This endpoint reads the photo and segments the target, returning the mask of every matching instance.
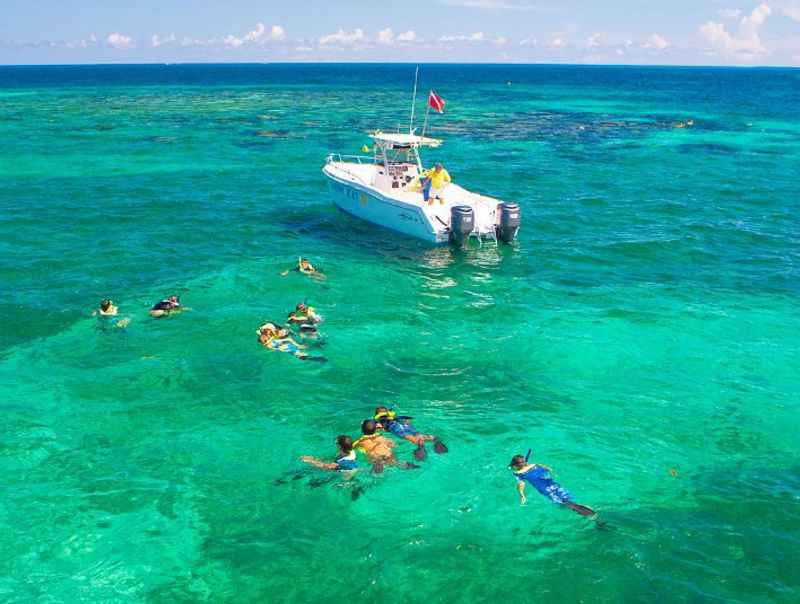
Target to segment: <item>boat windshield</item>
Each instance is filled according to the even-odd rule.
[[[392,164],[418,164],[418,154],[416,149],[411,147],[395,147],[384,149],[380,149],[376,147],[375,160],[379,165]]]

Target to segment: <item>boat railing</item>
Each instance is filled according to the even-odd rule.
[[[374,157],[370,156],[358,155],[345,155],[337,153],[329,153],[326,159],[326,163],[351,161],[354,160],[360,164],[370,164],[374,163]]]
[[[374,158],[360,155],[344,155],[337,153],[329,153],[326,159],[326,164],[337,163],[349,163],[345,160],[356,160],[358,164],[370,164],[374,163]],[[354,172],[343,167],[337,167],[337,169],[342,171],[366,186],[372,186],[362,176]]]

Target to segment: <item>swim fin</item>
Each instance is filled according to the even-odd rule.
[[[285,484],[291,481],[295,481],[299,480],[303,478],[307,475],[307,471],[298,470],[286,472],[277,478],[273,481],[273,485],[278,486]]]
[[[307,483],[310,488],[317,488],[323,486],[332,482],[335,477],[327,477],[325,478],[314,478]]]
[[[564,504],[570,509],[583,516],[592,516],[597,515],[595,511],[588,507],[570,502]]]
[[[413,454],[415,460],[420,461],[424,461],[427,456],[427,452],[424,446],[424,444],[420,444],[415,450]]]
[[[447,453],[448,449],[446,445],[440,440],[439,439],[435,439],[434,441],[433,448],[436,453],[440,454]]]
[[[323,363],[327,362],[327,360],[325,357],[309,356],[306,356],[302,357],[297,357],[302,360],[307,361],[313,361]]]

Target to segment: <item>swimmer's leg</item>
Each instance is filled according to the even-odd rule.
[[[299,480],[303,478],[308,474],[308,470],[292,470],[284,473],[273,481],[273,485],[278,486],[285,484],[291,481],[295,481]]]
[[[351,501],[355,501],[363,494],[366,489],[363,485],[355,484],[351,491]]]
[[[563,505],[577,513],[583,516],[592,516],[597,515],[595,511],[588,507],[570,502],[565,502]]]
[[[319,356],[314,356],[302,355],[304,356],[295,355],[299,359],[305,361],[313,361],[322,363],[326,363],[327,362],[327,358]]]
[[[337,478],[335,475],[333,476],[329,476],[314,478],[307,483],[310,488],[317,488],[328,484]]]
[[[427,456],[427,452],[425,448],[425,439],[422,435],[418,435],[408,435],[404,436],[404,439],[416,445],[417,447],[414,451],[413,455],[415,460],[420,461],[424,461]]]

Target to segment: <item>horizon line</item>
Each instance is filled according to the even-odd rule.
[[[210,65],[220,66],[249,65],[399,65],[410,66],[419,65],[442,66],[476,66],[480,65],[493,66],[546,66],[569,67],[630,67],[649,68],[726,69],[738,70],[743,69],[784,69],[799,70],[800,66],[786,65],[731,65],[709,64],[662,64],[640,63],[589,63],[507,62],[485,61],[458,62],[394,61],[326,61],[225,61],[221,62],[209,61],[142,62],[110,62],[70,63],[0,63],[0,68],[75,67],[109,67]]]

